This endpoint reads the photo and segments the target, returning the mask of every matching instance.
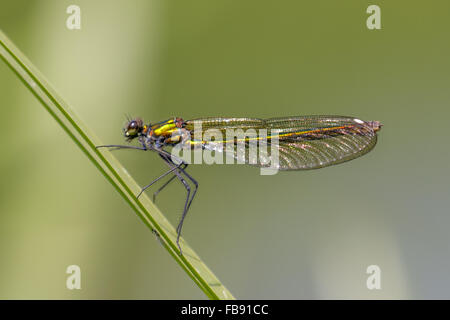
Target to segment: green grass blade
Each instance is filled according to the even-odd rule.
[[[139,186],[109,151],[96,149],[95,145],[103,145],[94,134],[59,96],[42,75],[31,63],[0,30],[0,56],[30,90],[61,127],[110,183],[148,227],[157,234],[162,244],[174,259],[207,296],[211,299],[235,299],[232,295],[186,242],[180,238],[180,242],[183,249],[183,256],[179,256],[176,241],[176,230],[144,193],[138,200],[135,196],[140,190]]]

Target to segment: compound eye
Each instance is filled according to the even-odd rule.
[[[131,121],[128,127],[128,129],[136,129],[138,125],[136,121],[132,120],[134,121]]]
[[[125,136],[129,137],[133,137],[137,135],[138,133],[139,125],[137,121],[133,120],[134,121],[131,121],[127,127],[125,134]]]
[[[130,120],[126,125],[123,130],[124,132],[124,136],[129,140],[131,140],[139,136],[139,135],[142,131],[144,129],[143,125],[143,121],[139,118],[135,118],[137,119]]]

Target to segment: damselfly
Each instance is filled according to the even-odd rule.
[[[148,188],[168,175],[172,175],[153,195],[153,200],[173,179],[178,179],[186,189],[187,193],[182,215],[177,228],[177,244],[181,255],[182,251],[179,242],[184,220],[198,189],[198,182],[185,171],[190,163],[168,151],[168,147],[176,147],[181,145],[186,149],[198,149],[220,151],[243,162],[261,167],[271,167],[277,170],[303,170],[320,168],[348,161],[361,156],[368,152],[375,146],[377,139],[377,132],[381,127],[381,123],[377,121],[364,121],[353,117],[339,116],[314,115],[310,116],[284,117],[266,119],[248,118],[206,118],[190,120],[184,120],[180,118],[173,118],[153,124],[146,124],[139,118],[128,120],[123,130],[125,139],[129,142],[136,139],[140,146],[126,145],[106,145],[97,147],[107,147],[115,149],[127,149],[148,150],[156,152],[168,166],[169,170],[144,187],[137,196],[138,197]],[[229,137],[229,130],[233,132],[240,130],[245,135]],[[277,159],[275,163],[267,161],[269,156],[277,153]],[[214,139],[206,138],[207,131],[215,130]],[[261,153],[262,146],[269,146],[271,152]],[[258,156],[251,152],[252,147],[261,154]],[[262,130],[264,134],[258,135]]]

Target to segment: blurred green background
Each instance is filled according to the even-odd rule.
[[[48,1],[0,0],[0,27],[105,143],[123,143],[122,128],[127,113],[154,122],[178,115],[186,119],[205,116],[260,117],[317,114],[349,115],[384,123],[376,148],[366,156],[344,164],[315,171],[280,173],[274,176],[261,176],[257,167],[192,165],[189,172],[200,182],[200,188],[184,226],[184,237],[237,298],[249,299],[420,298],[450,298],[449,172],[450,26],[448,1],[256,1],[205,0],[175,1]],[[0,60],[1,149],[0,166],[0,299],[117,299],[201,299],[206,298],[155,239],[150,232],[7,66]],[[142,186],[166,169],[156,155],[125,150],[115,154]],[[159,196],[157,204],[175,225],[183,207],[184,191],[180,184],[174,184]],[[73,263],[82,267],[82,290],[66,290],[66,268]],[[381,6],[382,30],[368,30],[366,9],[371,3]],[[381,290],[366,289],[366,268],[373,263],[381,268]],[[81,6],[81,30],[66,29],[67,8],[71,3]]]

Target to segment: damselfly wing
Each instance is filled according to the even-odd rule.
[[[381,124],[376,121],[366,122],[353,117],[335,116],[319,116],[284,117],[267,119],[241,118],[208,118],[185,121],[185,128],[190,131],[191,142],[193,146],[200,145],[205,149],[217,151],[224,151],[228,145],[235,149],[229,154],[237,159],[239,155],[237,150],[238,146],[243,146],[248,149],[252,141],[266,139],[270,149],[275,146],[279,154],[279,164],[276,169],[283,170],[295,170],[316,169],[348,161],[363,155],[371,150],[377,142],[376,132],[381,128]],[[196,134],[195,129],[201,127],[203,132],[212,129],[220,131],[222,137],[226,137],[228,131],[241,129],[245,132],[253,129],[256,135],[249,134],[242,138],[234,138],[233,142],[228,139],[211,141],[207,140],[200,141],[195,139]],[[270,166],[269,162],[262,157],[257,156],[253,164],[259,166]],[[242,162],[249,163],[251,159],[247,151],[244,158],[240,159]],[[267,136],[258,135],[258,130],[267,130]],[[278,143],[271,143],[276,137]]]

